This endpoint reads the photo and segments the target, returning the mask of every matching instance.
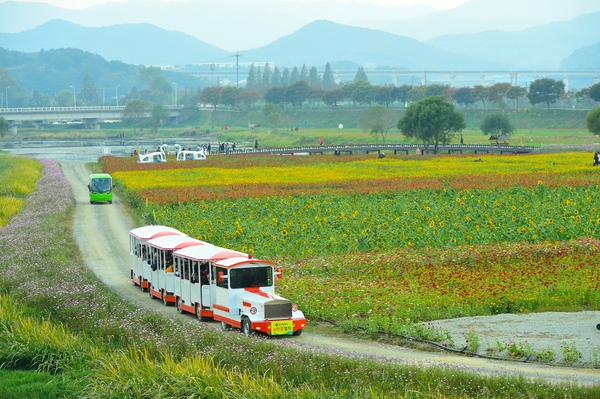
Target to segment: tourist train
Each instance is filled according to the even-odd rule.
[[[234,327],[242,330],[246,336],[258,332],[270,335],[300,335],[306,324],[306,320],[302,312],[291,301],[275,294],[275,280],[282,275],[281,269],[274,267],[273,263],[256,259],[248,254],[216,246],[193,238],[171,227],[154,225],[149,225],[129,231],[130,247],[130,279],[151,297],[161,299],[165,305],[173,304],[180,313],[188,312],[196,315],[199,320],[211,320],[220,321],[223,329]]]

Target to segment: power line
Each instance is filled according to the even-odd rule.
[[[236,51],[236,54],[231,57],[236,57],[236,87],[240,88],[239,87],[239,57],[243,56],[239,54],[240,53]]]

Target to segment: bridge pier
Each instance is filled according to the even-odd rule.
[[[44,125],[48,125],[48,121],[44,120],[37,120],[39,121],[34,121],[32,122],[34,126],[36,131],[44,130]]]

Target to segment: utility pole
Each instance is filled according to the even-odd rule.
[[[239,87],[239,57],[243,56],[236,51],[236,54],[231,57],[236,57],[236,87]]]

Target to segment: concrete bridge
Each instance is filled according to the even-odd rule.
[[[336,155],[348,154],[371,153],[383,153],[394,154],[403,153],[407,155],[412,154],[432,154],[434,150],[433,146],[427,146],[423,144],[373,144],[371,145],[347,145],[315,146],[283,147],[257,149],[249,148],[241,149],[235,152],[231,151],[227,154],[263,154],[276,155],[319,154],[332,153]],[[491,153],[508,154],[526,154],[534,151],[536,147],[530,146],[512,146],[508,144],[499,143],[501,144],[450,144],[438,146],[438,153],[445,153],[449,154],[456,153],[461,153],[487,154]]]
[[[31,122],[35,126],[36,130],[43,130],[44,126],[52,122],[58,122],[78,120],[88,128],[93,127],[100,130],[100,124],[106,120],[111,120],[120,119],[126,106],[91,106],[89,107],[52,107],[30,108],[0,108],[0,117],[4,117],[9,123],[13,134],[17,135],[17,129],[24,122]],[[182,106],[166,106],[170,111],[170,115],[171,123],[177,124]],[[150,117],[150,109],[145,116]]]

